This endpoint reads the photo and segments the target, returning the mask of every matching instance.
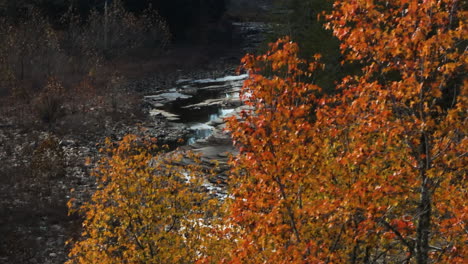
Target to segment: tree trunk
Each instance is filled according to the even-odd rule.
[[[104,51],[106,52],[108,48],[108,5],[107,0],[106,0],[104,6]]]
[[[428,136],[424,132],[421,136],[420,163],[420,175],[421,181],[420,194],[420,198],[418,214],[417,234],[416,243],[416,259],[418,264],[428,264],[429,244],[429,237],[431,230],[431,196],[430,187],[431,185],[430,180],[427,176],[426,172],[431,167],[430,160]]]

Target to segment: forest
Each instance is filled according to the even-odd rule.
[[[467,181],[468,153],[467,4],[458,0],[289,0],[279,1],[210,0],[186,1],[4,0],[0,2],[0,163],[0,233],[0,263],[318,263],[467,263],[468,250],[468,188]],[[197,113],[210,115],[209,120],[193,125]],[[199,127],[208,128],[209,134],[193,139]]]

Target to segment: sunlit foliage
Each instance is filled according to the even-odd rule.
[[[234,199],[230,207],[230,220],[237,228],[237,246],[230,254],[230,263],[436,263],[464,263],[467,252],[466,167],[467,163],[466,110],[467,81],[463,79],[467,57],[461,41],[467,34],[465,24],[466,12],[461,10],[457,1],[336,1],[333,12],[328,16],[329,26],[342,42],[341,48],[348,61],[358,61],[364,65],[361,76],[348,76],[341,81],[338,95],[317,97],[318,87],[302,82],[319,65],[312,63],[306,72],[297,56],[297,47],[286,39],[278,41],[266,55],[246,56],[243,67],[251,74],[243,89],[244,100],[252,108],[240,115],[240,120],[231,118],[229,128],[241,153],[233,161],[234,168],[232,179]]]
[[[153,142],[140,139],[130,135],[114,145],[108,140],[102,152],[108,155],[102,158],[94,174],[97,178],[98,188],[91,200],[80,207],[78,211],[84,214],[82,238],[74,244],[70,254],[71,259],[66,263],[192,263],[207,250],[203,246],[211,218],[216,216],[216,200],[210,198],[209,193],[203,188],[202,169],[196,162],[191,165],[180,166],[183,155],[174,153],[162,154]],[[74,200],[70,200],[70,205],[73,209]]]

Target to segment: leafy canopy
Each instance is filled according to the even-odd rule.
[[[362,75],[345,77],[338,86],[339,94],[316,96],[319,88],[305,81],[319,65],[313,63],[307,68],[297,55],[298,47],[287,39],[278,40],[266,55],[245,57],[243,63],[250,76],[243,89],[244,100],[251,108],[229,122],[229,129],[241,152],[233,161],[233,200],[230,206],[230,221],[236,226],[237,244],[230,253],[230,263],[371,263],[379,262],[404,263],[464,263],[467,252],[467,210],[464,201],[468,198],[466,182],[467,146],[466,128],[467,82],[463,75],[466,69],[466,52],[460,44],[466,35],[465,19],[467,14],[459,6],[457,1],[336,1],[332,12],[327,16],[328,26],[341,41],[341,48],[347,61],[357,61],[363,64]]]

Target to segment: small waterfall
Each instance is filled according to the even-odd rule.
[[[234,109],[225,109],[221,108],[222,109],[219,109],[218,113],[220,118],[221,117],[225,117],[230,114],[234,112],[236,110]]]
[[[190,126],[190,130],[194,131],[193,132],[191,137],[187,140],[187,144],[194,144],[197,140],[209,137],[213,132],[213,127],[205,123],[197,123]]]
[[[210,125],[209,124],[214,121],[219,120],[217,119],[225,117],[230,114],[231,114],[236,110],[232,109],[228,109],[220,108],[217,113],[211,114],[209,116],[209,121],[205,123],[196,123],[190,126],[190,130],[194,131],[193,132],[192,136],[187,140],[187,144],[194,144],[197,140],[206,138],[210,136],[213,132],[214,127]]]
[[[216,114],[210,114],[209,119],[208,123],[209,122],[214,121],[218,118],[219,118],[219,113],[214,113]]]

